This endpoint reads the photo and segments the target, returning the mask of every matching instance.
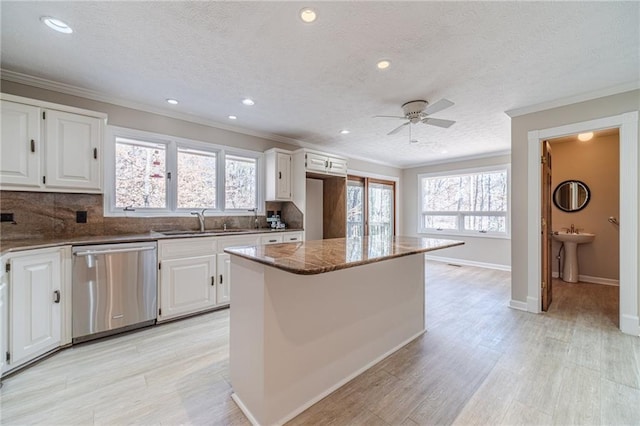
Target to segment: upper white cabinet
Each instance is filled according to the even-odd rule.
[[[266,201],[289,201],[292,197],[291,172],[292,158],[291,152],[277,149],[272,149],[265,152],[266,166]]]
[[[0,182],[2,186],[9,185],[38,188],[40,184],[41,173],[40,158],[41,145],[40,140],[41,135],[40,126],[40,109],[32,106],[1,100],[0,105],[1,132],[0,149]]]
[[[333,155],[307,151],[305,154],[305,170],[309,172],[334,175],[339,176],[347,176],[347,160]]]
[[[0,142],[0,189],[57,192],[75,192],[98,193],[102,192],[102,150],[105,114],[2,94],[0,114],[2,127],[2,138]]]
[[[9,322],[8,311],[8,277],[3,268],[0,272],[0,374],[5,370],[6,364],[6,354],[8,351],[8,326]],[[4,262],[0,262],[0,264],[4,264]]]
[[[30,251],[11,256],[8,262],[9,268],[9,300],[11,312],[8,365],[8,370],[16,367],[58,347],[61,343],[62,329],[62,307],[64,300],[62,293],[62,248]]]

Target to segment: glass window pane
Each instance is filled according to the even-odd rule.
[[[449,211],[453,212],[476,211],[507,211],[507,174],[506,170],[499,171],[483,172],[464,175],[427,178],[422,178],[422,207],[424,212],[444,212]]]
[[[371,182],[368,186],[368,212],[369,236],[379,236],[384,238],[393,236],[393,225],[394,217],[393,213],[394,201],[394,189],[393,185]]]
[[[464,216],[464,224],[465,230],[481,231],[494,232],[506,232],[506,216]]]
[[[257,208],[257,171],[257,159],[251,158],[227,155],[225,159],[225,209],[250,209]]]
[[[185,149],[178,149],[177,160],[177,208],[216,208],[216,153]]]
[[[364,214],[363,209],[364,183],[361,181],[348,180],[347,185],[347,238],[358,237],[362,237],[364,234]]]
[[[131,207],[139,209],[144,208],[166,208],[166,145],[120,138],[116,138],[115,151],[115,208]]]
[[[424,215],[424,227],[428,229],[441,229],[456,230],[458,229],[457,220],[457,216],[437,215]]]

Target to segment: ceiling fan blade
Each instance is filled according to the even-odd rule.
[[[424,114],[429,115],[438,112],[454,105],[454,103],[444,98],[434,103],[429,105],[423,112]]]
[[[405,126],[411,123],[410,122],[409,120],[401,125],[389,132],[387,135],[393,135],[397,133]]]
[[[372,117],[375,118],[391,118],[406,119],[406,117],[402,116],[392,116],[380,115],[376,115]]]
[[[454,124],[455,124],[455,121],[443,119],[431,118],[428,117],[424,119],[423,118],[422,122],[429,125],[432,125],[444,128],[448,128]]]

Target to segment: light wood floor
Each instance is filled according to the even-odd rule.
[[[621,334],[617,329],[617,287],[555,282],[553,308],[545,315],[534,315],[507,308],[510,297],[510,273],[431,262],[427,266],[427,310],[428,332],[298,416],[289,424],[379,425],[466,424],[569,424],[640,425],[640,339]],[[28,424],[201,424],[240,425],[249,424],[230,398],[231,390],[228,373],[228,311],[225,310],[103,341],[74,347],[6,380],[0,394],[0,425]]]

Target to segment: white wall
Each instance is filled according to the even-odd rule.
[[[417,174],[465,169],[479,167],[505,164],[509,164],[511,160],[507,154],[502,156],[481,158],[463,161],[423,166],[404,170],[402,179],[404,186],[401,200],[403,207],[401,225],[401,235],[418,236],[418,215],[420,194]],[[419,234],[423,236],[454,239],[465,241],[465,245],[434,252],[431,257],[436,257],[458,259],[461,263],[482,264],[503,269],[509,269],[511,264],[511,243],[509,239],[503,238],[490,238],[459,236],[443,236],[439,234]]]
[[[306,206],[305,211],[306,215],[305,228],[305,240],[323,240],[323,181],[319,179],[312,179],[306,178]]]
[[[528,153],[528,132],[537,130],[553,128],[574,123],[578,123],[640,110],[640,90],[627,92],[551,109],[512,118],[512,127],[511,131],[512,143],[512,293],[512,300],[526,305],[528,290],[528,263],[530,258],[538,256],[538,253],[528,253],[528,219],[531,207],[528,198],[528,174],[529,170]],[[636,165],[640,164],[640,158],[633,158]],[[636,219],[640,226],[640,217]],[[626,253],[620,253],[621,259]],[[635,193],[636,200],[639,194]],[[637,303],[640,307],[640,298]],[[620,156],[625,156],[623,151]]]

